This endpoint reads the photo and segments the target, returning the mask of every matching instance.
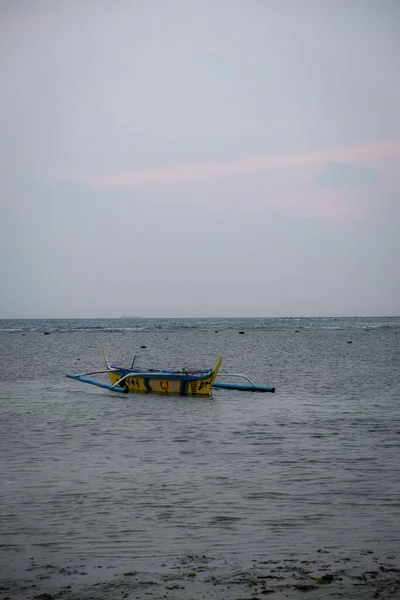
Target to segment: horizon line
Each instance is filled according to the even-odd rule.
[[[346,315],[331,315],[327,316],[317,315],[303,315],[263,316],[251,316],[247,315],[237,316],[188,316],[184,317],[180,316],[171,316],[167,317],[157,316],[145,316],[127,317],[123,316],[103,317],[0,317],[0,321],[37,321],[44,320],[48,321],[53,320],[133,320],[137,319],[160,320],[178,319],[182,320],[189,319],[202,319],[206,320],[211,319],[308,319],[312,318],[317,319],[341,319],[362,318],[366,319],[383,318],[400,318],[400,314],[398,315],[381,314],[377,315],[366,315],[348,314]]]

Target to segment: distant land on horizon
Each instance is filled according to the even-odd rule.
[[[351,319],[400,319],[400,314],[394,315],[383,314],[379,315],[344,315],[340,316],[336,315],[326,316],[301,316],[297,315],[293,316],[229,316],[216,316],[212,317],[208,316],[196,316],[186,317],[175,316],[161,317],[133,315],[127,315],[123,314],[118,317],[87,317],[36,317],[0,317],[0,321],[30,321],[75,320],[107,320],[120,319],[161,320],[216,320],[233,319],[237,320],[256,319],[278,320],[287,319],[311,319],[328,320]]]

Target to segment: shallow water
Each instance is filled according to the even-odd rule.
[[[43,330],[4,332],[0,335],[3,368],[0,395],[0,572],[6,598],[30,597],[47,591],[57,596],[64,585],[64,597],[142,597],[146,593],[155,597],[250,597],[266,579],[275,596],[301,593],[291,586],[297,581],[313,580],[325,573],[335,573],[336,586],[324,585],[324,599],[341,592],[348,597],[367,598],[378,589],[383,597],[398,597],[400,486],[400,327],[340,328],[268,328],[226,328],[214,321],[210,327],[129,330],[73,329],[43,335]],[[223,355],[223,371],[244,372],[258,383],[277,387],[276,394],[252,394],[218,389],[211,400],[149,395],[118,395],[66,379],[65,372],[81,372],[100,367],[103,344],[113,362],[129,365],[137,353],[137,363],[154,367],[211,366]],[[259,580],[257,585],[236,581],[239,571]],[[307,597],[321,597],[318,585]],[[300,564],[311,572],[299,574]],[[367,571],[380,574],[368,580]],[[277,569],[285,574],[274,580]]]

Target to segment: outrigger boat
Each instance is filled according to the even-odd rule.
[[[246,391],[275,392],[275,388],[255,385],[249,378],[242,374],[224,373],[226,375],[245,378],[249,384],[239,385],[227,383],[219,383],[215,381],[217,377],[222,361],[221,357],[214,369],[194,370],[183,369],[179,370],[144,369],[133,368],[135,357],[130,368],[126,368],[114,366],[109,363],[103,350],[103,354],[106,370],[75,374],[67,373],[67,377],[79,381],[117,392],[124,393],[134,392],[172,394],[183,396],[210,396],[213,388],[222,388]],[[89,376],[104,373],[109,375],[110,384],[88,378]]]

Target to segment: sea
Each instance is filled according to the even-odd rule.
[[[0,320],[0,600],[103,599],[254,600],[267,597],[274,599],[400,599],[400,317],[353,318],[98,319]],[[219,381],[234,382],[230,373],[242,373],[258,384],[277,388],[274,394],[215,389],[211,398],[115,393],[66,378],[66,374],[103,370],[103,348],[112,364],[150,368],[207,368],[223,358]]]

